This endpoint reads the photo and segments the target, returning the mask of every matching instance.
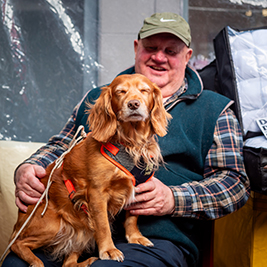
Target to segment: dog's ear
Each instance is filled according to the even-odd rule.
[[[152,126],[154,130],[157,135],[162,137],[162,136],[166,135],[168,122],[172,117],[165,109],[162,102],[162,95],[160,89],[154,84],[153,96],[154,104],[154,105],[151,112],[151,120]]]
[[[102,91],[99,97],[96,101],[96,102],[89,111],[90,114],[88,119],[89,127],[89,128],[92,132],[92,137],[97,140],[97,141],[106,143],[115,133],[117,128],[117,121],[116,116],[113,110],[111,105],[112,95],[112,91],[111,87],[107,86],[102,88]]]

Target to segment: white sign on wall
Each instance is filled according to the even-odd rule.
[[[256,121],[259,127],[263,133],[266,138],[267,138],[267,118],[260,118],[262,119],[257,119]]]

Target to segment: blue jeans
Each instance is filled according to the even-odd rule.
[[[129,244],[125,242],[119,242],[115,243],[116,247],[123,252],[125,257],[124,262],[118,262],[110,260],[98,260],[91,265],[93,267],[135,267],[139,266],[150,267],[188,267],[186,256],[181,249],[169,241],[165,240],[152,239],[150,240],[154,243],[154,247],[145,247],[141,245],[135,244]],[[28,264],[21,260],[17,255],[10,251],[3,263],[2,267],[28,267]],[[49,260],[49,256],[45,255],[45,253],[41,250],[34,251],[35,255],[41,259],[44,263],[45,267],[62,267],[62,261],[53,262]]]

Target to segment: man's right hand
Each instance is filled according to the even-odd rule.
[[[16,187],[15,194],[16,198],[15,202],[17,206],[21,211],[26,212],[27,210],[27,205],[37,203],[39,199],[45,190],[45,186],[41,183],[39,179],[43,178],[46,174],[46,172],[44,168],[38,165],[36,165],[25,163],[20,166],[16,171],[15,176],[15,183]]]

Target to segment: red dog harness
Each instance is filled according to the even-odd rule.
[[[124,172],[131,177],[134,186],[147,181],[154,176],[154,168],[153,164],[149,165],[144,164],[143,160],[141,158],[140,166],[136,167],[130,155],[126,151],[123,145],[115,145],[111,143],[106,143],[101,145],[100,151],[103,156]],[[71,180],[63,178],[64,182],[69,194],[69,198],[73,201],[74,194],[76,191],[74,186]],[[85,213],[89,213],[87,208],[83,203],[81,207]],[[62,168],[63,170],[63,163]]]
[[[130,156],[126,151],[125,147],[123,145],[117,144],[115,145],[111,143],[104,143],[106,144],[102,144],[100,151],[101,151],[102,155],[106,158],[116,166],[132,178],[133,183],[134,187],[141,183],[148,181],[154,174],[154,167],[152,164],[150,165],[145,164],[143,160],[141,158],[140,165],[141,166],[135,166],[134,162]]]

